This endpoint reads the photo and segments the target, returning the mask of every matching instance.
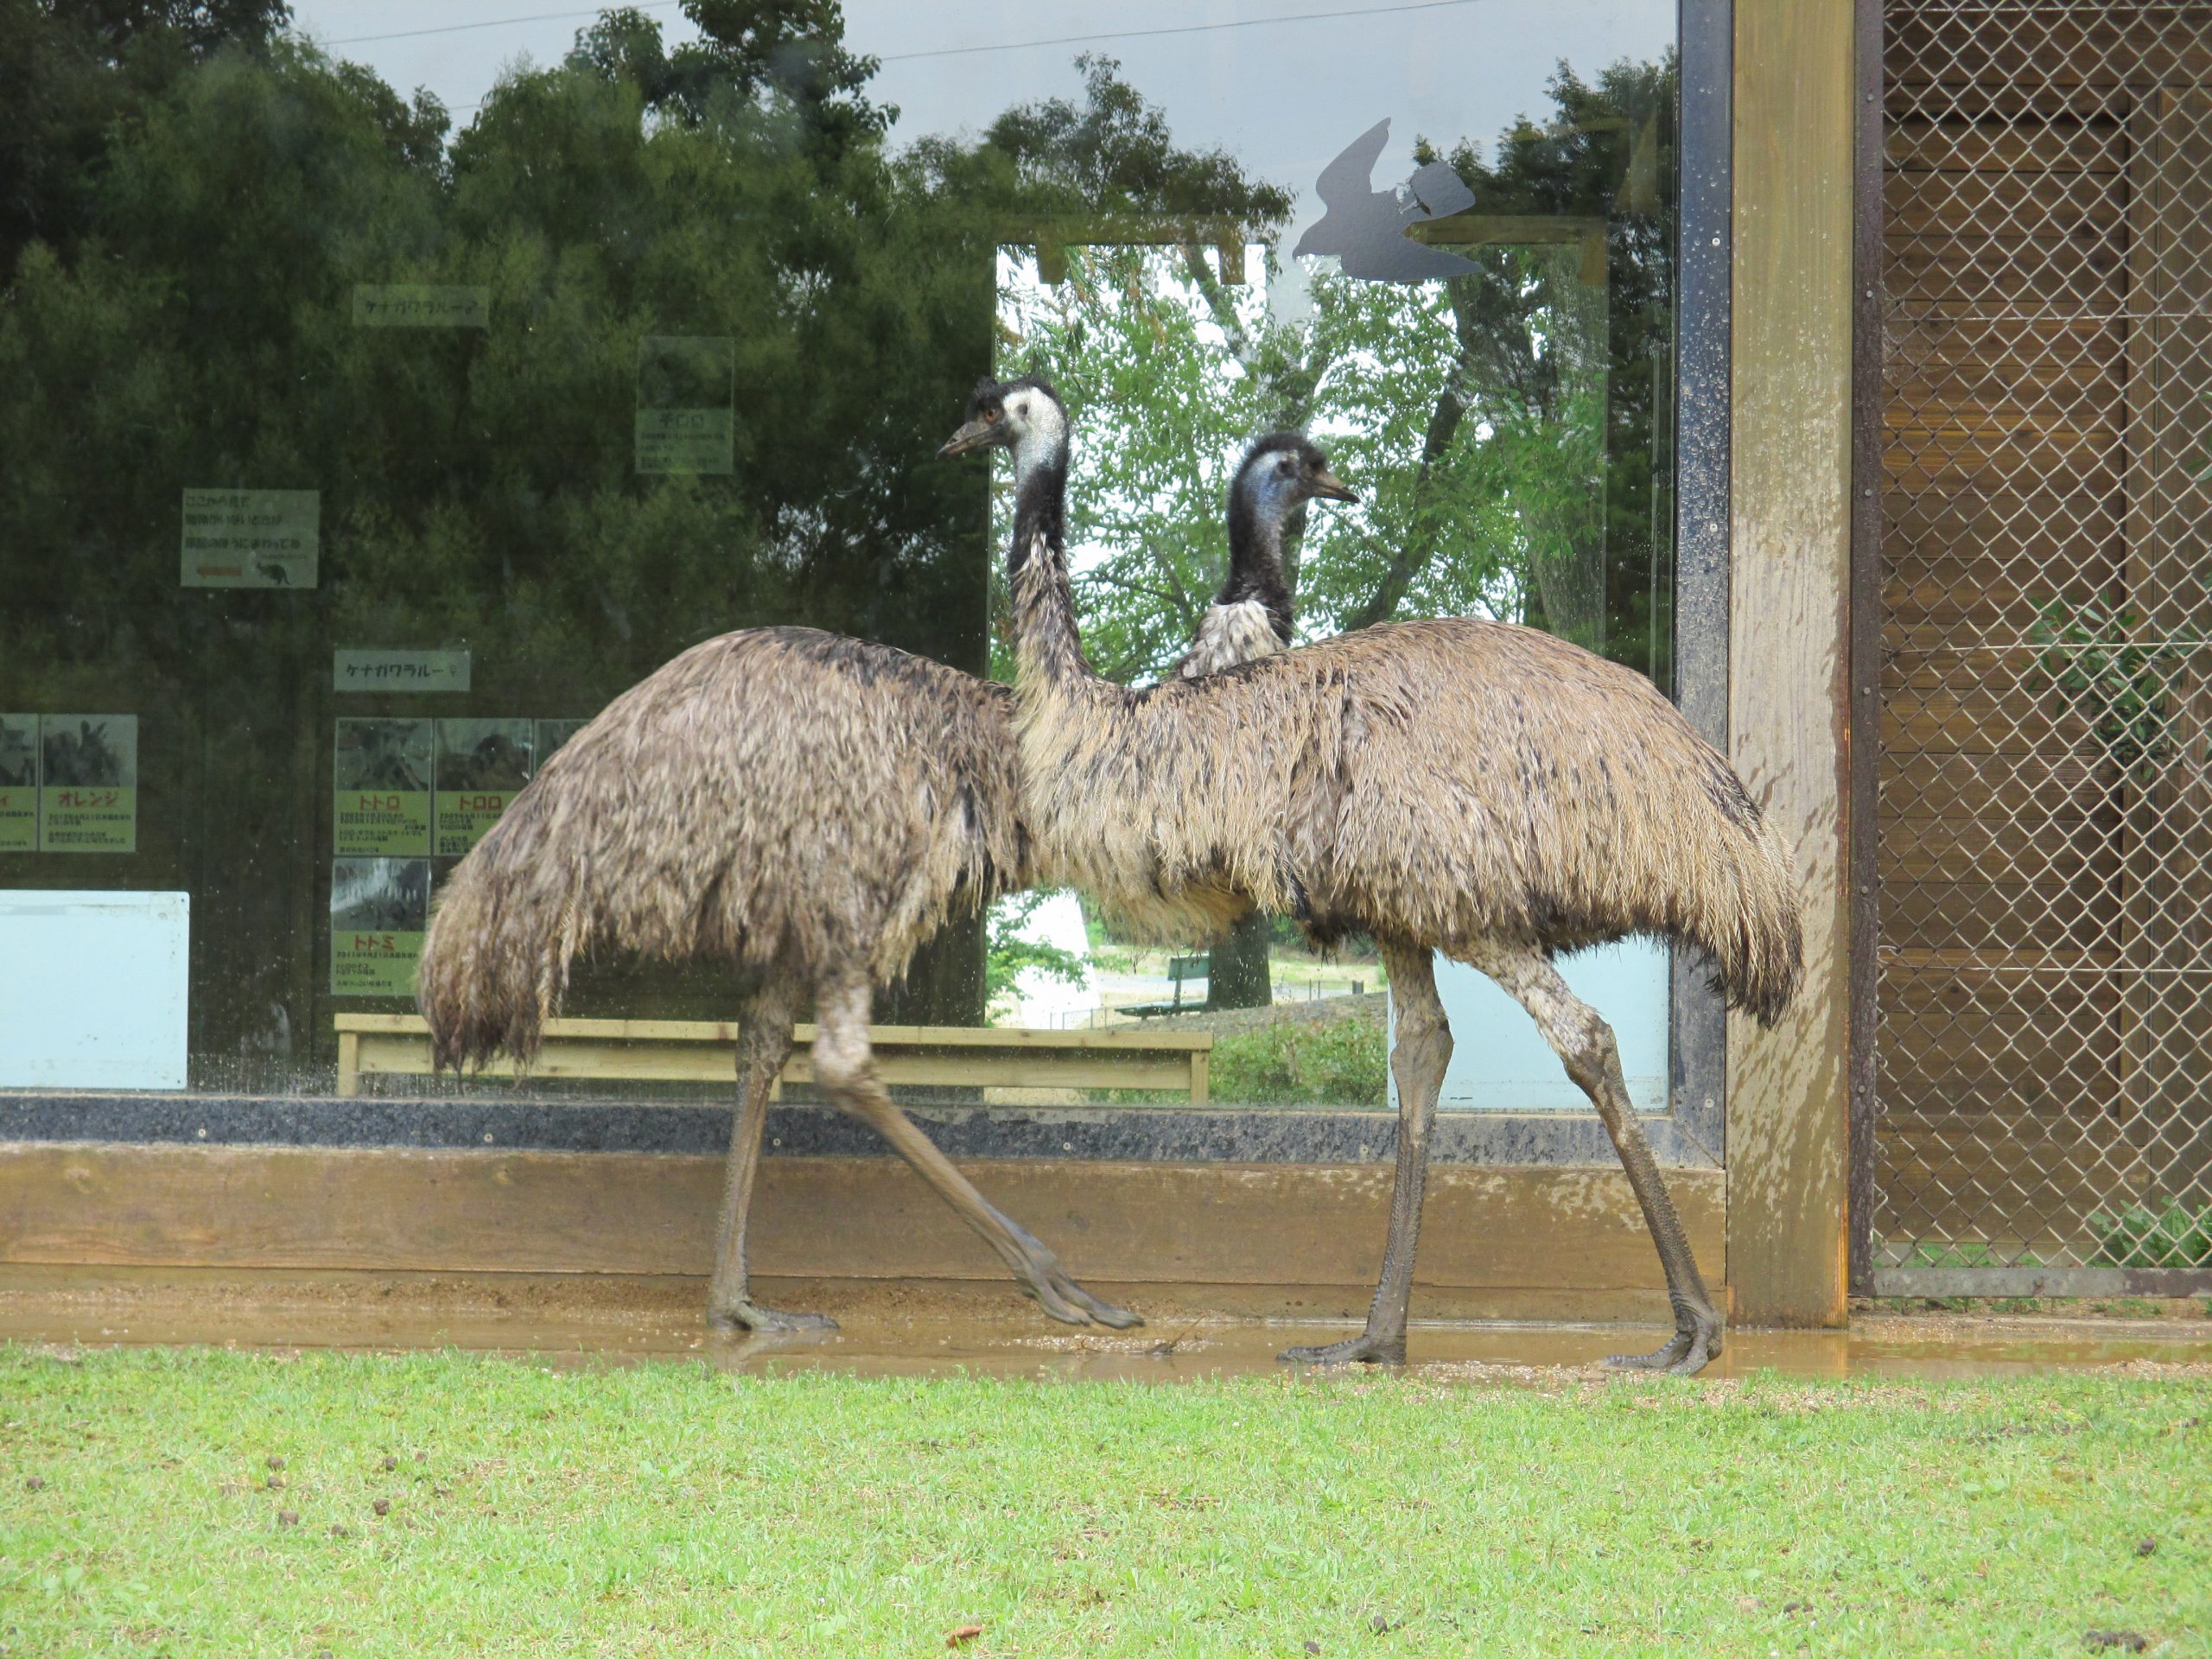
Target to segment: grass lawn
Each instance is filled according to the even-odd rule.
[[[2093,1632],[2139,1632],[2154,1653],[2205,1654],[2212,1625],[2212,1378],[2073,1373],[1983,1383],[1600,1382],[1567,1373],[1532,1387],[1407,1377],[1256,1378],[1183,1386],[797,1376],[765,1381],[676,1363],[563,1370],[474,1355],[267,1357],[211,1351],[52,1353],[0,1346],[0,1653],[219,1655],[926,1655],[972,1623],[969,1654],[2084,1654]]]

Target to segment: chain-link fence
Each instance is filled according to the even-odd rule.
[[[1878,1289],[1961,1288],[1967,1268],[1989,1289],[2090,1287],[2112,1277],[2064,1270],[2128,1268],[2127,1287],[2183,1287],[2171,1269],[2212,1267],[2212,5],[1891,2],[1884,10],[1882,219],[1883,431],[1876,1162],[1872,1250]]]

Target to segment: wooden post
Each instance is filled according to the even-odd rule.
[[[1210,1051],[1202,1048],[1192,1050],[1190,1055],[1190,1103],[1194,1108],[1209,1104],[1210,1092]]]
[[[1853,211],[1855,94],[1853,0],[1736,0],[1734,78],[1731,712],[1732,760],[1793,848],[1806,914],[1806,982],[1797,1003],[1771,1033],[1738,1016],[1731,1020],[1726,1277],[1735,1319],[1749,1325],[1837,1325],[1847,1318],[1849,913],[1846,897],[1850,542]]]
[[[337,1093],[341,1096],[351,1096],[359,1093],[359,1034],[356,1032],[341,1030],[338,1036],[339,1050]]]

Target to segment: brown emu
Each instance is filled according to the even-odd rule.
[[[1032,884],[1039,873],[1020,813],[1011,690],[891,648],[797,627],[731,632],[690,649],[618,698],[556,752],[449,879],[432,918],[416,989],[440,1065],[475,1065],[502,1051],[527,1064],[563,999],[572,960],[592,949],[729,963],[739,975],[739,1094],[708,1310],[714,1323],[766,1331],[829,1326],[826,1318],[767,1309],[751,1299],[747,1257],[747,1218],[770,1096],[791,1049],[793,1016],[810,991],[815,1002],[814,1080],[836,1104],[876,1128],[995,1249],[1026,1291],[1057,1319],[1127,1326],[1141,1321],[1077,1285],[1043,1244],[991,1205],[890,1099],[873,1069],[868,1028],[874,990],[900,977],[918,945],[950,916]],[[1231,517],[1231,575],[1201,638],[1236,632],[1217,613],[1280,588],[1273,521],[1312,495],[1347,493],[1302,441],[1268,438],[1254,450],[1269,462],[1264,499]]]
[[[1018,503],[1008,560],[1014,603],[1023,815],[1054,874],[1158,936],[1215,932],[1249,906],[1294,914],[1319,943],[1364,931],[1381,946],[1399,1013],[1392,1062],[1402,1106],[1390,1225],[1378,1287],[1361,1336],[1285,1358],[1402,1360],[1431,1126],[1452,1044],[1432,976],[1434,950],[1482,969],[1526,1007],[1607,1126],[1663,1262],[1677,1330],[1656,1352],[1612,1363],[1694,1372],[1719,1348],[1721,1325],[1630,1103],[1610,1027],[1568,989],[1550,961],[1554,953],[1638,933],[1669,938],[1709,954],[1731,1001],[1770,1024],[1802,978],[1801,925],[1789,853],[1726,762],[1644,677],[1526,627],[1465,620],[1390,624],[1266,657],[1206,677],[1133,691],[1097,678],[1084,659],[1072,612],[1063,536],[1067,422],[1048,386],[1021,380],[982,389],[947,452],[1002,446],[1014,451]]]

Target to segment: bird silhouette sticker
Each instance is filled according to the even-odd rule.
[[[1327,212],[1300,237],[1294,254],[1335,254],[1344,274],[1370,280],[1413,283],[1473,273],[1479,268],[1458,256],[1412,241],[1405,234],[1410,226],[1463,213],[1475,205],[1476,197],[1450,164],[1438,160],[1420,167],[1402,186],[1379,191],[1371,188],[1371,174],[1388,141],[1391,121],[1386,118],[1357,138],[1321,171],[1315,188]]]

